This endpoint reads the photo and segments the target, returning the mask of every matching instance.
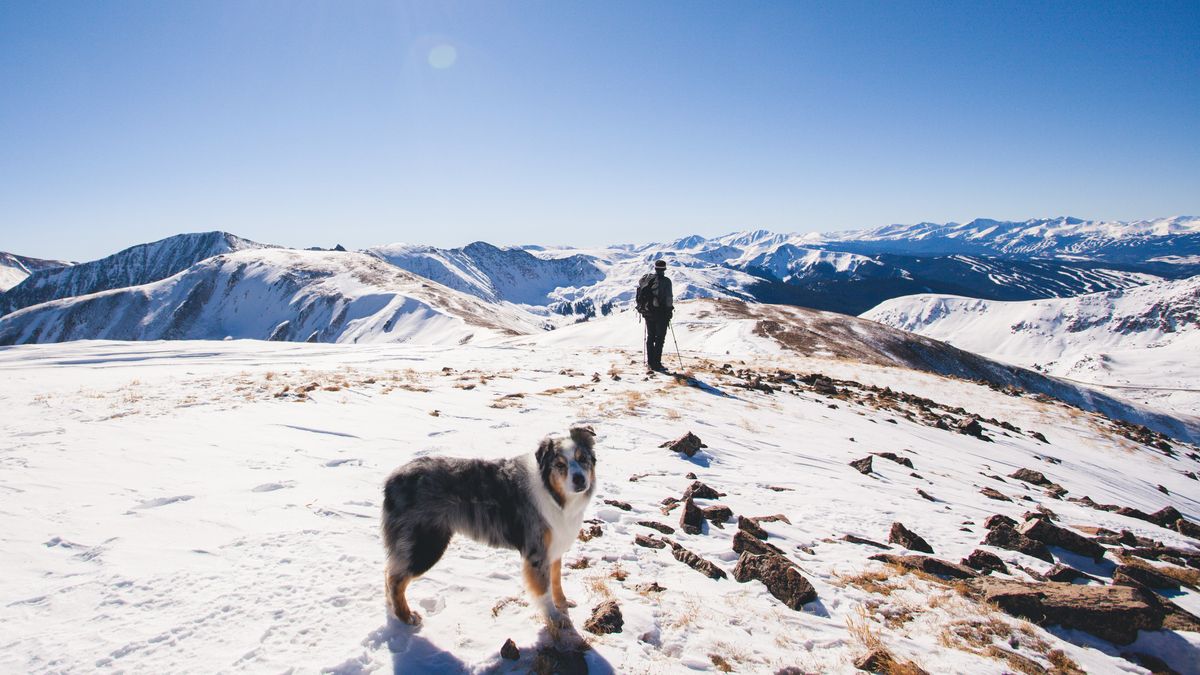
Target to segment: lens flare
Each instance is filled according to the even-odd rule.
[[[429,52],[428,57],[428,61],[431,66],[436,69],[446,69],[452,67],[455,63],[457,59],[457,51],[453,46],[446,44],[441,44],[432,48]]]

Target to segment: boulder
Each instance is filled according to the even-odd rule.
[[[817,598],[817,594],[811,583],[802,575],[797,565],[783,556],[778,554],[756,555],[748,551],[742,553],[734,570],[734,578],[738,581],[744,583],[756,578],[763,583],[771,594],[790,608],[797,611],[801,610],[803,605]]]
[[[623,618],[618,603],[614,600],[609,600],[599,604],[594,608],[591,616],[584,624],[584,630],[598,635],[622,632],[623,624]]]
[[[1154,589],[1180,590],[1180,585],[1177,580],[1147,566],[1122,564],[1117,566],[1112,576],[1113,584],[1124,585],[1136,585],[1130,581]]]
[[[702,533],[704,518],[702,510],[697,506],[692,498],[688,497],[685,501],[683,511],[680,518],[680,527],[686,533],[696,535]]]
[[[966,566],[927,556],[912,555],[876,554],[868,559],[900,566],[905,569],[922,572],[947,579],[966,579],[978,576],[975,571]]]
[[[1075,568],[1062,563],[1056,563],[1051,569],[1042,575],[1048,581],[1071,583],[1081,579],[1088,581],[1092,581],[1103,583],[1102,581]]]
[[[841,540],[851,543],[870,546],[885,550],[892,548],[889,546],[866,538],[851,534],[846,534],[841,537]]]
[[[506,640],[499,653],[503,659],[515,661],[520,659],[520,652],[512,639],[511,638]]]
[[[850,462],[849,465],[851,466],[864,475],[872,473],[872,456],[868,456],[864,458]]]
[[[680,452],[689,457],[693,456],[702,448],[708,447],[699,438],[689,431],[682,436],[672,441],[665,442],[658,447],[668,448],[675,452]]]
[[[738,520],[738,529],[745,532],[758,539],[764,541],[768,539],[768,534],[756,520],[742,516]]]
[[[1008,476],[1037,486],[1048,486],[1052,484],[1041,472],[1024,468],[1020,468]]]
[[[1019,532],[1014,528],[1006,524],[1001,524],[989,530],[982,543],[999,548],[1015,551],[1052,563],[1054,562],[1053,557],[1044,543],[1032,539]]]
[[[1169,529],[1174,529],[1173,524],[1177,521],[1183,518],[1183,515],[1172,506],[1167,506],[1152,514],[1149,514],[1149,519],[1160,526]]]
[[[991,499],[1011,502],[1011,499],[998,491],[990,487],[985,487],[980,490],[981,494]]]
[[[680,545],[673,542],[668,542],[672,547],[673,556],[679,561],[684,563],[703,574],[711,579],[722,579],[727,577],[726,572],[709,561],[704,559]]]
[[[872,454],[904,466],[911,469],[915,468],[910,459],[903,457],[891,452],[876,452]]]
[[[635,537],[635,544],[648,548],[661,549],[667,545],[663,540],[641,534],[637,534]]]
[[[720,527],[731,519],[733,515],[732,511],[729,507],[722,505],[714,505],[702,510],[703,517],[710,522]]]
[[[992,439],[986,435],[980,422],[980,418],[976,416],[969,416],[961,421],[955,426],[955,430],[961,434],[972,436],[991,443]]]
[[[1029,538],[1043,543],[1049,546],[1056,546],[1091,558],[1096,561],[1102,559],[1106,550],[1102,545],[1068,529],[1055,525],[1046,518],[1037,518],[1026,521],[1017,531]]]
[[[1116,644],[1129,644],[1136,639],[1138,630],[1157,630],[1162,627],[1165,610],[1152,594],[1144,589],[1127,586],[1098,586],[1051,582],[1039,583],[1005,580],[987,575],[964,581],[968,593],[979,599],[993,604],[1010,615],[1028,620],[1041,626],[1059,625],[1065,628],[1081,630]]]
[[[984,523],[985,529],[993,529],[1002,523],[1014,528],[1018,525],[1017,521],[1007,516],[996,514],[987,518]]]
[[[909,530],[901,522],[894,522],[891,527],[888,539],[889,543],[897,544],[911,550],[929,553],[934,553],[932,547],[921,537],[915,533]]]
[[[1174,524],[1174,529],[1180,533],[1191,538],[1200,540],[1200,525],[1187,520],[1184,518],[1179,518]]]
[[[743,530],[738,530],[735,534],[732,543],[732,547],[734,551],[740,553],[748,551],[757,555],[763,555],[772,554],[783,555],[783,551],[774,545],[756,538]]]
[[[700,481],[694,481],[685,491],[683,495],[683,499],[693,498],[698,499],[717,499],[726,495],[720,492]]]
[[[667,525],[652,521],[638,521],[637,524],[641,526],[656,530],[664,534],[674,534],[675,529]]]
[[[604,503],[624,511],[631,511],[632,507],[629,503],[616,500],[612,500],[606,499]]]
[[[971,568],[984,573],[991,572],[997,572],[1005,574],[1009,573],[1008,569],[1003,560],[994,554],[983,550],[977,549],[961,561],[961,564],[965,565]]]

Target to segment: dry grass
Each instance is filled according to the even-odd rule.
[[[524,606],[528,606],[527,600],[520,596],[510,596],[500,600],[492,607],[491,612],[493,618],[497,617],[504,609],[510,605]]]
[[[584,578],[583,583],[584,588],[591,594],[605,600],[612,599],[614,596],[608,584],[607,576],[601,573],[590,575]]]
[[[1053,667],[1051,672],[1057,675],[1085,675],[1086,671],[1082,669],[1079,665],[1067,656],[1063,650],[1059,649],[1055,649],[1046,653],[1046,657]]]
[[[665,411],[664,416],[669,420],[677,420],[681,418],[681,414],[677,410],[670,408]]]
[[[889,566],[889,569],[865,571],[852,575],[845,575],[835,572],[833,576],[833,584],[844,587],[850,585],[855,586],[869,593],[886,596],[890,596],[898,586],[892,582],[896,574]]]
[[[867,608],[860,605],[857,609],[857,617],[847,617],[846,623],[849,634],[865,648],[867,652],[875,652],[880,655],[877,660],[878,668],[875,672],[885,675],[927,675],[926,671],[919,667],[916,663],[899,659],[885,646],[877,632],[872,628]]]
[[[716,654],[710,654],[709,657],[715,669],[721,672],[734,672],[733,668],[723,656]]]

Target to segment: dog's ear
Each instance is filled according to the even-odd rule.
[[[535,456],[538,466],[544,466],[549,462],[557,452],[556,444],[552,437],[546,437],[540,443],[536,451]]]
[[[597,434],[589,424],[588,426],[578,426],[570,428],[570,437],[575,444],[588,449],[592,449],[594,444],[594,438]]]

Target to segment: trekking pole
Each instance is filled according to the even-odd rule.
[[[678,344],[673,328],[673,323],[668,325],[671,332],[674,344],[675,344],[677,353],[677,358],[680,364],[680,370],[682,371],[684,368]]]

